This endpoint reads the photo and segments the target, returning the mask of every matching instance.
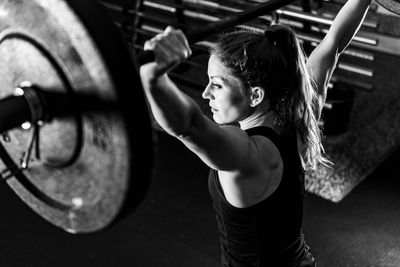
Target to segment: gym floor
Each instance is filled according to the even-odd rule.
[[[9,267],[56,267],[70,266],[123,267],[127,266],[138,267],[201,267],[219,266],[219,247],[216,225],[207,190],[207,179],[208,170],[200,160],[175,139],[158,131],[158,149],[151,186],[144,200],[135,212],[108,229],[93,234],[71,235],[55,227],[41,218],[23,203],[5,183],[0,184],[0,266]],[[308,193],[305,198],[304,232],[319,267],[361,267],[376,266],[383,267],[400,266],[400,181],[398,177],[398,167],[400,151],[396,151],[373,173],[339,203],[333,203]]]

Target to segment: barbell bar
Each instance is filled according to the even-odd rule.
[[[235,25],[237,25],[256,18],[269,12],[271,12],[288,4],[294,2],[294,0],[269,0],[264,3],[250,8],[249,9],[236,14],[230,15],[223,19],[209,24],[199,29],[190,31],[186,35],[189,44],[193,44],[199,41],[203,40],[212,35],[219,33],[224,30]],[[154,59],[154,54],[149,51],[144,51],[138,54],[138,59],[140,66],[151,61]]]

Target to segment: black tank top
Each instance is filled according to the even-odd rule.
[[[304,249],[305,243],[301,231],[303,215],[304,175],[297,149],[297,140],[296,131],[290,131],[286,134],[279,135],[269,127],[257,127],[245,131],[250,135],[260,135],[269,138],[277,147],[283,160],[283,173],[281,181],[276,191],[263,201],[246,208],[237,208],[231,205],[225,198],[216,170],[211,169],[209,176],[209,190],[217,218],[222,257],[222,265],[238,267],[263,266],[281,267],[288,266],[297,266],[305,254]]]

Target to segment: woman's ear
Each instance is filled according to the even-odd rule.
[[[251,107],[255,107],[260,104],[263,100],[265,95],[265,90],[261,87],[257,87],[259,86],[250,88],[250,105]]]

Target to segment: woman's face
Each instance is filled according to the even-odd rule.
[[[215,55],[211,55],[208,64],[208,72],[209,82],[202,95],[203,98],[209,100],[209,104],[212,112],[214,121],[219,124],[226,124],[240,121],[247,117],[251,111],[250,104],[250,99],[246,93],[246,89],[242,81],[233,75],[229,69],[225,67]]]

